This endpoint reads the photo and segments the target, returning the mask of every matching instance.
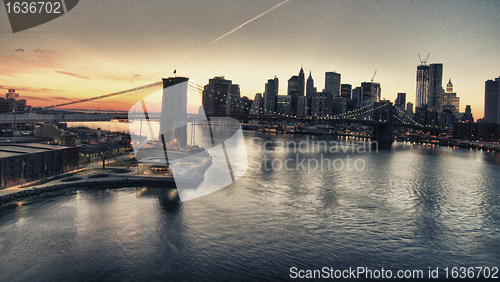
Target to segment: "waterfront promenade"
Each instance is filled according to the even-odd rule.
[[[173,176],[155,175],[138,175],[137,171],[137,167],[127,168],[119,166],[113,167],[109,167],[104,170],[100,167],[103,165],[99,162],[86,165],[78,170],[61,175],[54,176],[50,178],[7,188],[0,190],[0,205],[12,202],[27,197],[36,196],[48,192],[55,192],[67,189],[92,188],[117,188],[131,186],[159,186],[169,188],[176,188],[176,183],[191,184],[196,184],[203,179],[205,172],[212,163],[212,157],[201,158],[199,163],[187,164],[183,164],[175,174],[175,179]],[[130,160],[134,155],[130,154],[112,159],[108,164]]]
[[[102,162],[98,161],[90,164],[81,165],[80,169],[63,174],[50,177],[45,180],[38,180],[20,185],[4,188],[6,189],[0,189],[0,199],[6,196],[20,192],[36,190],[36,189],[45,188],[57,185],[62,185],[64,184],[69,186],[73,183],[92,182],[103,181],[110,182],[127,179],[132,176],[136,176],[136,170],[132,169],[126,173],[106,173],[108,174],[106,178],[92,177],[94,175],[105,173],[107,171],[112,172],[111,168],[102,171]],[[128,155],[120,156],[111,159],[106,164],[111,164],[120,161],[128,160],[134,157],[133,153]],[[74,177],[78,180],[71,181],[67,181],[68,179]]]

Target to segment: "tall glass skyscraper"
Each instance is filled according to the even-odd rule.
[[[416,90],[416,108],[427,107],[428,102],[429,84],[429,66],[425,65],[421,65],[417,67]]]
[[[416,95],[416,107],[421,109],[425,109],[438,112],[443,112],[443,96],[444,92],[442,86],[442,81],[443,65],[439,63],[437,64],[431,64],[428,66],[423,64],[417,67]]]

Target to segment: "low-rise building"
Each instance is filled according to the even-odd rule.
[[[51,145],[36,143],[0,143],[0,181],[1,187],[6,187],[21,184],[78,169],[79,165],[79,147],[68,147]]]

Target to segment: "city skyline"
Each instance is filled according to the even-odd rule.
[[[5,9],[0,9],[0,32],[4,40],[0,46],[0,88],[6,92],[8,88],[15,88],[31,105],[41,106],[118,91],[157,81],[172,74],[175,68],[178,75],[191,77],[200,85],[205,85],[210,78],[222,75],[240,85],[241,95],[253,99],[256,93],[263,93],[266,81],[276,76],[280,79],[279,94],[286,95],[288,79],[302,67],[305,73],[311,72],[319,92],[324,88],[324,76],[327,71],[341,74],[341,84],[351,84],[353,89],[370,80],[376,70],[375,82],[380,82],[383,98],[394,101],[398,93],[407,93],[407,101],[415,104],[416,84],[416,67],[421,64],[418,55],[425,56],[430,53],[427,64],[443,63],[443,86],[450,77],[454,83],[454,90],[460,98],[460,112],[464,111],[466,105],[471,105],[475,118],[483,118],[485,81],[498,76],[500,59],[494,56],[499,39],[496,21],[498,10],[495,1],[458,1],[420,2],[382,1],[376,2],[282,1],[236,2],[232,1],[149,3],[109,1],[101,3],[82,2],[65,16],[35,28],[14,34],[10,30]]]

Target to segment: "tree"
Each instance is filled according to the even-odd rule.
[[[103,142],[99,144],[98,149],[98,153],[101,158],[103,167],[103,171],[105,168],[105,164],[106,160],[110,158],[110,151],[111,149],[109,145],[109,142]]]

